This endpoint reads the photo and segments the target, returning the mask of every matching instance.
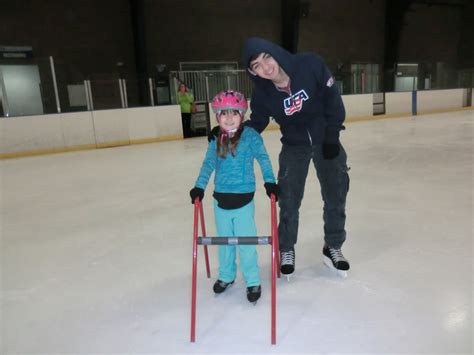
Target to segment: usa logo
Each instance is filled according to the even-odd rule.
[[[306,92],[303,89],[289,97],[284,100],[284,105],[285,113],[287,116],[291,116],[292,114],[296,112],[301,111],[303,104],[303,102],[307,100],[309,98]]]

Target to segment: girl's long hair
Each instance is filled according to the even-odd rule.
[[[241,135],[243,131],[243,127],[242,123],[235,133],[231,137],[226,133],[220,130],[219,135],[217,139],[217,153],[218,157],[225,158],[229,152],[233,156],[235,157],[238,144],[240,140]]]

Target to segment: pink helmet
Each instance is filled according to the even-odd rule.
[[[218,114],[217,113],[223,110],[238,110],[241,114],[243,116],[247,110],[248,106],[245,96],[241,93],[236,91],[228,90],[218,93],[213,99],[211,105],[214,113]]]

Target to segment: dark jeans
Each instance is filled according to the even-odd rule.
[[[345,208],[346,198],[349,188],[349,181],[346,152],[341,144],[340,154],[332,160],[325,160],[322,155],[322,145],[306,146],[293,146],[283,145],[279,158],[279,164],[278,183],[281,189],[279,200],[280,213],[279,234],[280,250],[285,251],[291,250],[297,242],[299,215],[299,210],[304,193],[305,184],[311,159],[315,167],[320,184],[322,198],[324,202],[323,216],[324,224],[324,241],[333,248],[340,248],[346,239],[345,224]]]
[[[190,137],[192,136],[191,125],[191,113],[181,113],[182,121],[183,133],[183,137],[186,138]]]

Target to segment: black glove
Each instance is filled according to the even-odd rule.
[[[325,160],[331,160],[335,158],[339,155],[340,150],[340,146],[341,145],[337,144],[324,143],[322,146],[322,153]]]
[[[278,201],[278,197],[280,193],[280,189],[278,185],[275,183],[264,183],[264,185],[266,192],[267,196],[271,198],[271,194],[274,194],[275,196],[275,201]]]
[[[208,138],[208,142],[210,142],[218,137],[220,131],[220,127],[218,126],[214,126],[208,135],[207,140]]]
[[[194,187],[194,188],[190,190],[191,203],[194,204],[196,198],[199,198],[199,201],[202,201],[204,197],[204,190],[201,188]]]

